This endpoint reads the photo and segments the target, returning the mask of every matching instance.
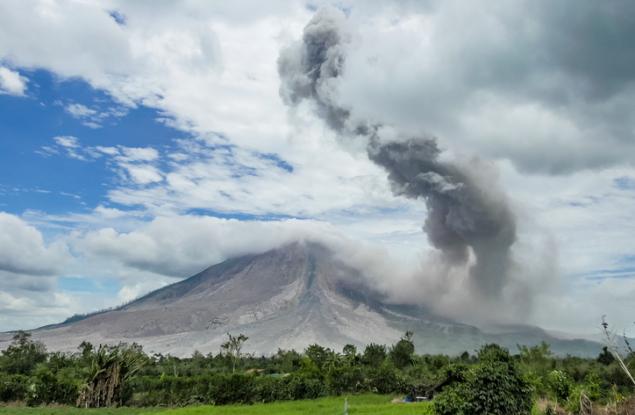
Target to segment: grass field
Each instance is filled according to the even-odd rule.
[[[0,406],[0,414],[5,415],[58,415],[92,414],[97,415],[132,415],[153,414],[165,413],[166,409],[136,408],[95,409],[82,409],[71,407],[18,407],[12,406],[6,407]]]
[[[84,414],[107,415],[140,415],[147,414],[176,415],[302,415],[306,414],[317,415],[328,415],[343,414],[344,404],[344,397],[332,397],[315,400],[294,401],[244,406],[239,405],[223,406],[196,406],[174,409],[127,408],[88,410],[64,407],[55,408],[51,407],[34,408],[16,407],[0,407],[0,414],[31,415],[63,415]],[[349,414],[396,415],[433,415],[430,403],[402,404],[394,404],[390,402],[392,397],[377,395],[361,395],[348,397],[349,409]]]
[[[166,411],[161,415],[266,415],[270,414],[281,415],[299,415],[303,414],[320,415],[326,415],[343,414],[344,404],[344,397],[332,397],[315,400],[303,401],[281,402],[277,403],[245,406],[239,406],[211,407],[207,406],[183,408]],[[391,404],[391,397],[374,395],[362,395],[348,397],[349,414],[398,415],[425,415],[433,413],[430,403],[404,404]]]

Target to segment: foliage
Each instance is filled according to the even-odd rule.
[[[564,371],[560,370],[553,370],[547,375],[546,382],[549,390],[553,398],[557,401],[565,401],[569,396],[573,388],[573,384],[570,378]]]
[[[244,344],[248,339],[248,337],[242,334],[235,336],[227,332],[228,341],[221,345],[221,349],[231,358],[232,364],[232,373],[235,373],[236,368],[236,364],[241,356],[241,351]]]
[[[402,369],[412,364],[413,357],[415,350],[414,344],[412,339],[413,335],[413,332],[409,331],[391,348],[389,357],[397,368]]]
[[[362,362],[367,365],[376,367],[381,365],[387,357],[386,346],[373,343],[369,343],[364,350],[362,357]]]
[[[367,393],[434,397],[435,405],[441,413],[474,413],[479,407],[499,414],[503,404],[520,413],[526,413],[528,403],[537,396],[559,402],[557,407],[574,409],[582,394],[592,400],[594,405],[615,404],[633,393],[630,380],[616,361],[609,362],[606,358],[588,359],[568,356],[563,358],[554,356],[546,344],[519,347],[519,353],[513,356],[499,346],[489,345],[473,356],[468,353],[455,357],[415,353],[411,332],[407,333],[391,347],[371,343],[360,350],[354,345],[347,345],[339,352],[314,343],[304,351],[281,350],[270,356],[254,356],[241,352],[245,338],[236,343],[238,348],[228,347],[206,355],[196,352],[189,358],[158,354],[147,356],[138,345],[96,346],[84,341],[75,353],[47,353],[43,346],[20,332],[9,347],[0,354],[0,402],[20,401],[30,405],[54,404],[92,406],[164,406],[254,404],[266,402],[288,401]],[[229,337],[239,340],[241,335]]]
[[[134,374],[140,370],[145,360],[145,356],[138,345],[130,346],[125,345],[113,346],[101,345],[91,358],[87,379],[80,392],[77,401],[77,406],[86,408],[91,407],[99,408],[100,407],[118,406],[123,405],[125,384]]]
[[[0,415],[67,415],[82,414],[107,415],[143,415],[147,414],[176,415],[300,415],[308,414],[315,415],[329,415],[342,413],[344,397],[329,397],[315,400],[307,400],[261,404],[257,404],[246,406],[241,405],[217,406],[191,406],[173,409],[163,408],[136,408],[90,409],[77,409],[65,407],[28,408],[22,407],[0,408]],[[347,397],[351,414],[368,415],[433,415],[432,407],[429,403],[407,404],[396,404],[390,403],[392,397],[383,395],[370,395],[366,394]]]
[[[470,368],[465,375],[465,380],[451,385],[435,398],[434,405],[436,413],[440,415],[461,414],[465,415],[488,414],[530,414],[532,408],[531,387],[523,378],[522,374],[507,351],[495,345],[488,345],[479,350],[479,363]]]
[[[13,342],[2,354],[1,364],[4,372],[11,374],[29,374],[35,368],[37,364],[46,360],[46,350],[44,345],[40,342],[35,342],[31,340],[31,334],[23,331],[18,331],[13,338]]]

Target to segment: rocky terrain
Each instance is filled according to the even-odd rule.
[[[544,340],[550,343],[553,351],[560,354],[597,355],[601,345],[587,340],[557,338],[538,328],[525,326],[507,326],[488,331],[435,316],[421,307],[387,303],[382,296],[367,287],[360,272],[346,265],[324,246],[309,242],[297,242],[265,253],[234,258],[213,266],[189,278],[155,291],[120,308],[70,320],[64,323],[35,330],[32,337],[43,341],[50,350],[72,351],[84,340],[94,343],[138,342],[148,351],[185,356],[197,350],[203,353],[217,352],[227,333],[243,333],[250,337],[245,347],[246,351],[258,353],[273,353],[279,349],[304,349],[308,344],[317,343],[339,349],[349,343],[362,346],[371,342],[387,344],[394,343],[407,330],[413,331],[418,352],[455,354],[474,350],[484,343],[496,342],[515,351],[517,344],[532,345]],[[0,334],[0,348],[7,345],[11,334]]]

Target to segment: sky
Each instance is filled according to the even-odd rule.
[[[492,305],[497,313],[550,329],[578,333],[597,332],[603,314],[616,327],[635,330],[635,108],[635,4],[628,1],[400,1],[370,2],[354,1],[156,1],[8,0],[0,3],[0,330],[27,329],[61,321],[72,315],[115,306],[236,255],[263,251],[300,238],[316,239],[341,248],[356,265],[366,269],[370,282],[397,301],[430,302],[431,286],[439,285],[435,251],[422,227],[428,213],[426,202],[395,194],[384,169],[370,161],[360,140],[330,128],[310,101],[287,106],[280,91],[279,57],[302,38],[305,25],[323,10],[336,10],[349,37],[345,64],[329,86],[329,99],[356,119],[376,122],[407,135],[434,136],[447,159],[478,160],[488,186],[499,188],[513,208],[518,233],[513,248],[516,281],[504,301]],[[485,306],[464,301],[469,294],[459,278],[451,284],[443,283],[445,300],[436,305],[439,311],[459,318]],[[530,300],[521,312],[510,312],[521,292]]]

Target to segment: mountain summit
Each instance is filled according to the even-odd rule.
[[[278,348],[303,350],[308,344],[317,343],[338,349],[347,344],[364,345],[372,342],[383,344],[395,343],[406,330],[414,331],[418,353],[459,353],[466,350],[471,351],[488,342],[495,342],[514,349],[517,344],[535,344],[543,340],[549,342],[555,352],[588,355],[596,355],[600,346],[590,341],[558,339],[537,328],[524,326],[508,327],[496,334],[484,332],[478,328],[434,316],[421,307],[390,304],[366,285],[360,272],[348,266],[325,246],[311,242],[297,242],[260,254],[243,256],[225,261],[184,280],[154,291],[124,306],[33,331],[34,338],[41,340],[52,350],[72,350],[85,340],[95,343],[139,342],[147,351],[189,356],[195,350],[205,353],[217,352],[227,333],[242,333],[250,337],[245,347],[247,351],[259,353],[274,353]]]

